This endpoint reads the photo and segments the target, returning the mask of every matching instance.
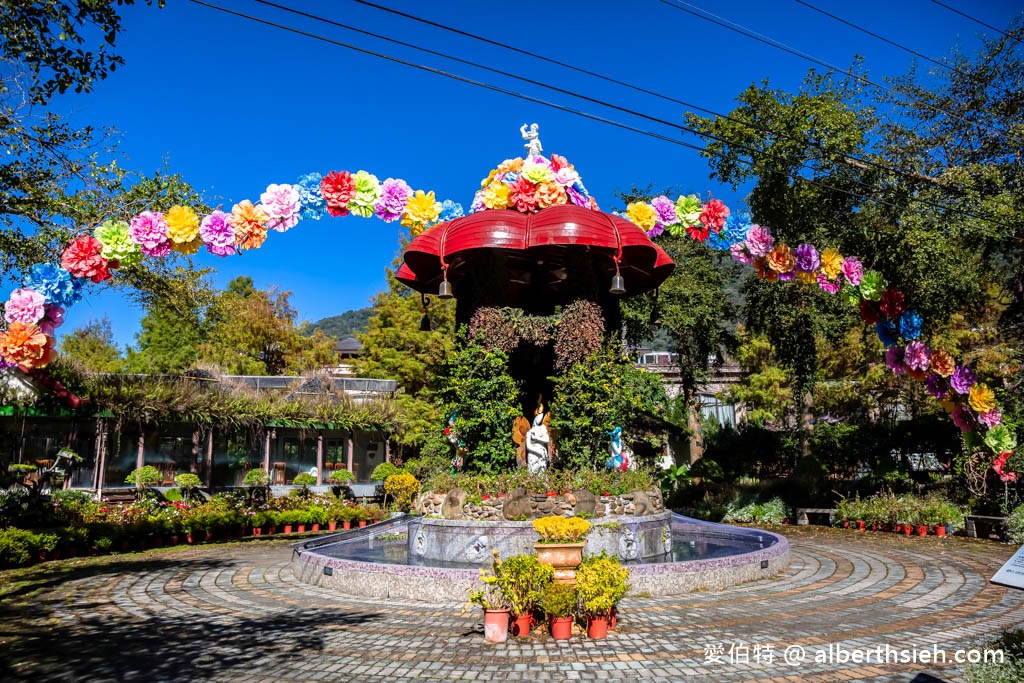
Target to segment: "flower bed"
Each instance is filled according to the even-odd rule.
[[[864,499],[843,499],[837,504],[836,515],[837,523],[846,527],[875,530],[888,530],[908,534],[925,535],[930,532],[940,536],[962,529],[964,525],[964,513],[958,506],[943,498],[936,496],[921,498],[908,495],[896,496],[890,493],[879,493]]]

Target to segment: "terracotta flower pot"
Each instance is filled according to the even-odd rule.
[[[533,621],[533,614],[528,612],[517,616],[512,620],[511,629],[512,635],[519,637],[528,637],[532,629]]]
[[[256,536],[261,536],[262,534],[262,528],[260,527],[253,527],[253,535]]]
[[[509,628],[509,609],[493,610],[484,610],[484,625],[485,641],[493,643],[501,643],[507,640]]]
[[[588,616],[588,637],[592,639],[602,639],[607,637],[609,626],[609,618],[604,614],[599,616]]]
[[[297,528],[297,533],[305,533],[306,529],[306,525],[304,524],[299,524]]]
[[[573,617],[552,617],[550,620],[550,630],[552,637],[558,640],[566,640],[571,638]]]
[[[286,524],[283,529],[283,533],[286,534],[291,534],[294,527],[290,524]]]
[[[878,531],[878,524],[873,522],[869,527],[870,530],[873,531]]]
[[[845,518],[842,522],[842,528],[847,529],[850,527],[850,520],[846,519]]]
[[[913,531],[914,531],[912,525],[908,524],[904,524],[903,527],[903,533],[907,536],[912,535]]]
[[[916,534],[919,536],[926,536],[928,532],[928,525],[920,525],[916,527]]]
[[[587,542],[553,544],[549,543],[535,543],[534,547],[540,562],[552,566],[554,570],[554,579],[556,583],[574,585],[576,581],[575,569],[582,562],[582,552]]]
[[[367,521],[365,520],[360,520],[358,523],[359,528],[363,528],[366,527],[367,523]]]
[[[864,520],[857,520],[856,523],[856,529],[862,531],[866,529],[866,521]]]
[[[313,523],[312,526],[311,531],[316,532],[320,531],[320,524],[318,523]]]
[[[342,526],[343,530],[350,530],[351,528],[351,521],[343,521]]]
[[[337,522],[329,522],[328,525],[328,530],[332,532],[337,530]]]
[[[945,525],[935,525],[935,532],[936,536],[941,537],[946,537],[946,529]]]
[[[273,535],[277,532],[276,526],[272,525],[268,527],[267,531],[267,535]]]

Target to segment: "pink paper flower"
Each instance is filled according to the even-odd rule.
[[[842,270],[843,275],[851,286],[859,286],[863,278],[863,267],[858,258],[850,256],[846,258],[843,263]]]
[[[234,227],[229,221],[231,215],[225,212],[217,210],[202,219],[200,227],[200,236],[210,253],[223,257],[235,255],[237,251],[235,244],[235,232]]]
[[[774,241],[769,228],[754,224],[751,228],[745,241],[746,246],[750,254],[755,257],[762,257],[767,255],[774,247]]]
[[[129,237],[140,246],[141,251],[146,255],[152,257],[163,257],[168,255],[171,250],[168,234],[168,228],[162,214],[150,211],[145,211],[132,219],[129,229]]]
[[[734,260],[744,265],[748,265],[753,262],[754,258],[748,251],[744,243],[739,243],[731,246],[729,250]]]
[[[403,179],[387,178],[382,182],[381,194],[374,207],[375,215],[385,222],[391,222],[401,219],[407,200],[414,194],[412,189]]]
[[[906,374],[907,368],[904,362],[904,350],[897,346],[892,346],[887,349],[885,355],[885,363],[888,368],[898,375]]]
[[[997,426],[1001,423],[1002,417],[1001,411],[997,408],[993,408],[993,409],[979,415],[978,418],[979,422],[988,428],[992,428]]]
[[[45,313],[45,298],[33,289],[25,288],[14,289],[5,307],[4,318],[9,323],[19,322],[28,325],[34,325],[42,319]]]
[[[837,294],[840,288],[840,283],[837,281],[830,281],[824,273],[819,272],[816,277],[820,289],[830,294]]]
[[[260,195],[261,204],[268,217],[267,226],[268,230],[274,230],[280,232],[284,232],[297,225],[299,212],[301,208],[300,194],[296,188],[288,184],[270,184],[264,193]]]
[[[904,358],[904,362],[912,369],[917,370],[925,370],[929,369],[932,351],[924,342],[918,341],[912,341],[907,345]]]

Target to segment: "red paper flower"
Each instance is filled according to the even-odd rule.
[[[887,317],[891,319],[899,318],[905,310],[904,295],[901,291],[889,288],[882,293],[879,307],[882,313]]]
[[[537,189],[536,185],[523,176],[520,176],[510,187],[510,201],[514,204],[517,211],[524,213],[528,213],[537,209],[537,200],[535,194]]]
[[[91,235],[85,235],[76,238],[69,242],[62,255],[61,263],[62,267],[74,276],[80,278],[87,278],[96,283],[109,279],[111,275],[108,269],[117,267],[117,261],[110,262],[101,255],[102,243]]]
[[[564,168],[570,168],[571,164],[567,160],[566,158],[560,155],[556,154],[551,154],[551,163],[552,169],[556,172]]]
[[[699,224],[694,226],[690,226],[686,228],[688,235],[693,239],[699,242],[704,242],[709,237],[710,233],[709,228],[702,224]]]
[[[348,215],[348,205],[355,195],[356,185],[350,173],[346,171],[338,172],[332,171],[321,180],[321,194],[326,203],[329,214],[335,217]]]
[[[717,233],[724,227],[726,218],[730,213],[730,209],[721,201],[716,199],[710,201],[704,206],[699,218],[700,223],[707,228],[713,230]]]
[[[1002,481],[1016,481],[1016,473],[1004,471],[1005,464],[1012,452],[1008,451],[1002,453],[993,461],[992,468],[999,476]]]
[[[878,308],[876,303],[868,300],[861,300],[859,305],[860,307],[860,316],[865,323],[873,325],[881,321],[883,317]]]

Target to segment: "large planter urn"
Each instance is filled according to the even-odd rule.
[[[552,566],[554,570],[554,581],[558,583],[572,585],[576,583],[575,569],[582,563],[582,553],[587,541],[573,543],[535,543],[534,547],[540,562]]]

